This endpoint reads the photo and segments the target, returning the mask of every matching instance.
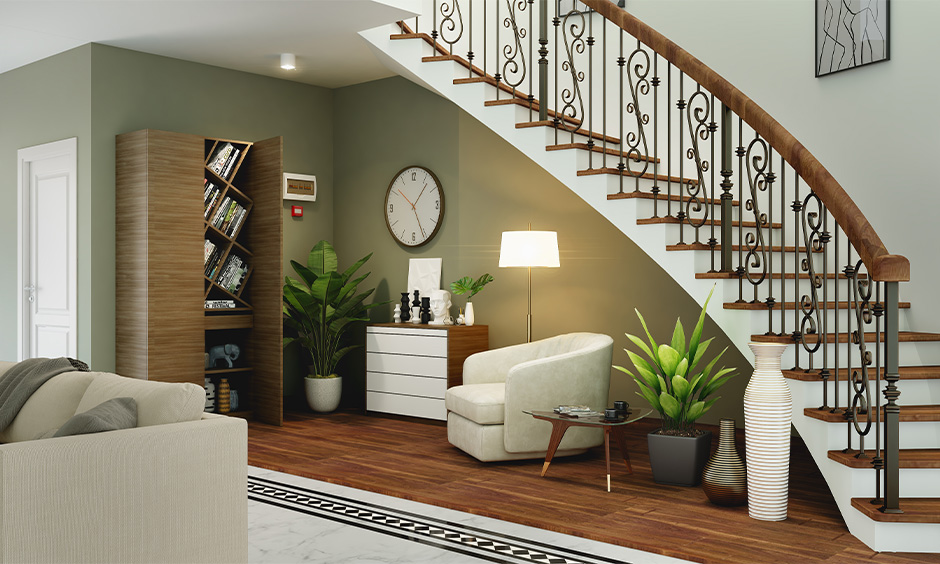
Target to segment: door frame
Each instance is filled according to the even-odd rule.
[[[34,243],[30,237],[31,227],[30,204],[32,200],[30,167],[32,162],[62,156],[71,156],[68,171],[69,178],[68,189],[69,206],[68,213],[68,258],[67,273],[70,273],[68,284],[68,301],[70,305],[70,327],[69,346],[74,356],[78,357],[77,338],[77,218],[77,136],[66,139],[25,148],[17,150],[17,326],[17,356],[19,361],[28,358],[32,327],[28,327],[30,318],[25,308],[26,298],[24,294],[25,288],[30,283],[30,249],[25,246]]]

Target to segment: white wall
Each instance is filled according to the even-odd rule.
[[[901,298],[912,302],[911,323],[916,330],[940,331],[940,300],[934,299],[933,286],[940,273],[934,233],[928,227],[935,224],[940,206],[940,191],[935,180],[935,148],[940,146],[940,110],[937,105],[939,36],[934,29],[940,18],[940,2],[933,0],[890,0],[890,60],[816,79],[814,75],[814,2],[810,0],[627,0],[627,9],[716,70],[776,118],[820,160],[849,193],[881,237],[890,252],[907,256],[911,262],[912,281],[901,286]]]

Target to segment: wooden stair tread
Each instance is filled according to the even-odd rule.
[[[940,406],[936,405],[906,405],[901,407],[899,420],[903,422],[927,422],[940,421]],[[808,417],[829,423],[845,423],[845,409],[831,410],[832,409],[804,408],[804,415]],[[884,407],[881,405],[881,421],[884,421]],[[858,419],[864,422],[864,414]]]
[[[656,180],[664,182],[671,182],[679,184],[698,185],[698,180],[688,178],[684,179],[677,177],[658,174],[654,174],[650,172],[646,172],[641,175],[631,174],[629,170],[625,169],[621,171],[620,169],[613,167],[598,168],[585,170],[581,170],[577,172],[578,176],[608,175],[623,176],[631,179],[638,177],[645,179]],[[700,198],[704,201],[706,200],[711,201],[717,205],[720,203],[720,199]],[[684,196],[682,201],[688,201],[690,197]],[[676,198],[678,201],[678,194]]]
[[[738,279],[736,272],[719,272],[696,273],[696,279]],[[767,275],[768,277],[779,280],[782,277],[788,280],[792,280],[795,278],[794,273],[790,272],[783,273],[775,272]],[[825,275],[825,279],[832,280],[838,278],[841,280],[846,280],[846,276],[842,273],[834,273],[830,272]],[[807,273],[799,273],[799,280],[809,280],[811,276]],[[860,278],[867,279],[867,275],[862,274]],[[817,275],[823,276],[821,273]]]
[[[539,111],[540,105],[537,99],[533,99],[531,104],[526,96],[517,90],[514,95],[517,97],[497,100],[489,100],[484,103],[484,107],[493,107],[507,105],[517,105],[529,109],[535,112]],[[562,114],[560,118],[573,125],[578,126],[582,125],[582,120],[570,117]],[[547,109],[547,115],[553,118],[559,117],[559,115],[555,110]]]
[[[940,498],[900,498],[899,506],[903,513],[898,514],[884,513],[879,510],[881,504],[871,504],[871,498],[851,498],[852,506],[873,520],[881,522],[936,523],[940,523]]]
[[[748,310],[759,311],[769,309],[765,303],[761,302],[754,303],[750,302],[730,302],[723,305],[724,309],[735,310]],[[855,310],[855,304],[843,301],[838,302],[838,309],[842,310],[851,309]],[[794,310],[800,306],[795,302],[785,302],[784,307],[785,310]],[[903,309],[910,309],[911,305],[910,302],[899,302],[898,308]],[[826,309],[836,309],[837,304],[833,301],[823,304]],[[779,311],[781,307],[781,302],[776,302],[771,309]]]
[[[574,130],[574,134],[586,136],[596,139],[606,140],[609,144],[618,145],[620,142],[618,138],[610,136],[605,136],[601,133],[599,133],[582,129]],[[546,127],[555,128],[555,124],[553,120],[548,120],[540,121],[536,121],[516,123],[515,127],[519,129],[537,127]],[[569,135],[573,133],[563,128],[558,128],[559,132],[559,135]]]
[[[627,192],[606,195],[608,200],[632,199],[636,198],[653,200],[655,199],[664,203],[665,204],[667,202],[667,195],[663,193],[654,196],[651,192],[637,191],[629,191]],[[673,194],[668,199],[671,201],[676,202],[680,201],[680,196]],[[687,201],[687,198],[683,198],[683,201]],[[703,228],[708,227],[707,223]]]
[[[680,223],[678,218],[673,216],[665,216],[661,217],[637,219],[637,225],[678,224]],[[745,221],[743,227],[746,228],[756,228],[756,222],[752,221]],[[731,223],[733,227],[737,228],[741,225],[739,220],[733,220]],[[713,224],[717,227],[722,225],[722,221],[720,219],[716,219]],[[770,226],[775,229],[781,228],[782,224],[778,223],[774,223]],[[713,223],[709,220],[707,224],[709,226]]]
[[[940,366],[901,366],[899,369],[899,375],[901,380],[911,380],[940,379]],[[822,381],[818,370],[808,371],[800,369],[791,369],[782,371],[785,378],[802,381],[815,382]],[[841,367],[838,371],[839,380],[844,381],[849,375],[848,369]],[[875,367],[871,366],[869,369],[869,379],[875,377]],[[835,371],[830,369],[830,380],[835,380]],[[883,366],[880,370],[883,378],[885,372]]]
[[[940,449],[900,449],[898,468],[925,469],[940,468]],[[828,452],[828,457],[832,460],[851,468],[870,469],[875,449],[867,449],[865,458],[856,458],[857,450],[850,450],[846,452],[839,450],[832,450]]]
[[[707,251],[712,249],[707,243],[687,243],[685,244],[679,244],[667,245],[667,251]],[[796,252],[796,248],[792,246],[786,246],[784,247],[776,246],[769,247],[771,253],[780,253],[781,251],[788,253],[792,253]],[[736,244],[732,246],[732,250],[736,252],[740,250],[747,251],[747,247]],[[714,250],[720,250],[723,245],[717,244]],[[804,253],[806,247],[800,247],[799,252]],[[813,252],[823,252],[821,250]]]
[[[567,143],[552,145],[548,145],[546,148],[547,151],[570,150],[571,149],[590,150],[597,153],[605,153],[605,148],[596,144],[590,147],[587,143],[577,142],[572,143]],[[615,156],[619,158],[621,154],[619,149],[608,147],[606,149],[606,155]],[[651,157],[646,155],[639,155],[639,159],[654,163],[659,163],[660,159]],[[626,151],[623,156],[625,160],[632,157],[628,157]]]
[[[898,338],[899,342],[935,342],[940,341],[940,333],[900,331]],[[792,344],[794,342],[791,335],[761,335],[752,335],[752,340],[756,342],[769,343]],[[850,336],[845,333],[838,334],[838,343],[848,343]],[[875,342],[875,334],[866,332],[865,335],[865,342]],[[819,339],[819,335],[809,335],[806,340],[809,343],[815,343]],[[832,335],[827,335],[827,342],[833,342]],[[880,334],[882,343],[884,340],[884,331]]]

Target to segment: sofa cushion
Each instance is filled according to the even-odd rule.
[[[465,418],[482,425],[502,424],[504,420],[504,407],[505,385],[501,383],[491,383],[489,384],[465,385],[452,387],[447,390],[445,396],[445,405],[447,410],[457,413]]]
[[[29,440],[60,427],[75,414],[81,399],[94,378],[93,373],[76,371],[62,373],[50,379],[34,392],[8,427],[0,435],[0,442],[9,443]]]
[[[137,426],[137,404],[133,398],[125,397],[119,397],[104,402],[89,410],[75,415],[67,421],[54,433],[53,437],[59,437],[133,428]]]
[[[137,404],[138,427],[198,420],[203,414],[205,402],[205,389],[193,383],[171,383],[142,380],[124,377],[109,373],[90,373],[95,376],[78,405],[75,413],[84,412],[108,400],[119,397],[130,397],[135,399]]]

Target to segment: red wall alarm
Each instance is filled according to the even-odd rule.
[[[292,205],[291,208],[291,216],[294,217],[302,217],[303,215],[303,206],[296,205]]]

